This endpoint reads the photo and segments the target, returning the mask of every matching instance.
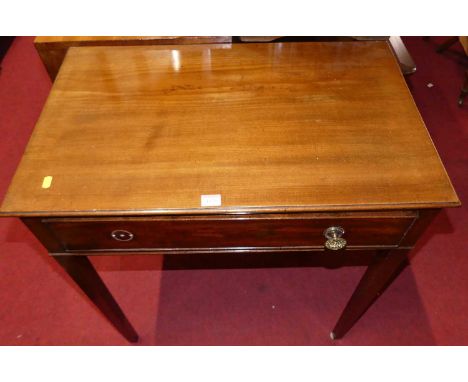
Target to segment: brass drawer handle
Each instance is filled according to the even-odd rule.
[[[333,250],[339,250],[345,248],[347,244],[347,242],[342,236],[345,232],[343,228],[338,226],[334,226],[327,228],[324,232],[324,236],[328,239],[325,243],[325,247],[328,249]]]
[[[134,236],[131,232],[124,230],[113,230],[111,234],[112,238],[118,241],[129,241],[133,239],[134,237]]]

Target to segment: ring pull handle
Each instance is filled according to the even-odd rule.
[[[333,226],[328,228],[324,231],[324,235],[327,240],[325,243],[325,247],[330,250],[338,250],[343,249],[347,246],[347,241],[343,238],[341,237],[344,235],[345,231],[342,227],[337,226]]]
[[[113,232],[112,230],[111,237],[114,239],[118,241],[129,241],[133,239],[134,237],[134,236],[131,232],[124,230],[114,230]]]

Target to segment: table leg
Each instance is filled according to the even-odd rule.
[[[458,100],[458,104],[460,107],[463,103],[465,98],[468,93],[468,70],[466,70],[465,73],[465,78],[463,86],[461,90],[460,95]]]
[[[331,339],[338,339],[343,337],[392,282],[401,272],[405,268],[408,263],[407,255],[409,251],[402,249],[392,251],[380,252],[376,257],[375,262],[369,265],[367,269],[354,292],[330,335]]]
[[[441,53],[448,49],[448,48],[454,44],[459,40],[458,36],[455,36],[448,38],[444,43],[440,44],[436,50],[437,53]]]
[[[138,334],[132,326],[94,268],[89,260],[86,256],[79,256],[55,255],[51,256],[57,261],[68,274],[116,329],[130,342],[138,342]]]

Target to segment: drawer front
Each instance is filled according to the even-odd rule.
[[[348,247],[375,246],[397,246],[413,221],[415,216],[408,215],[368,217],[348,215],[281,216],[229,217],[199,217],[143,218],[44,219],[43,221],[67,251],[158,249],[255,248],[302,247],[323,247],[325,242],[324,232],[328,227],[339,226],[345,230],[344,238],[348,241]]]

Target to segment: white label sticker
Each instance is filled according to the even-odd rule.
[[[216,194],[212,195],[201,195],[201,206],[204,207],[214,207],[221,206],[221,195],[219,194]]]

